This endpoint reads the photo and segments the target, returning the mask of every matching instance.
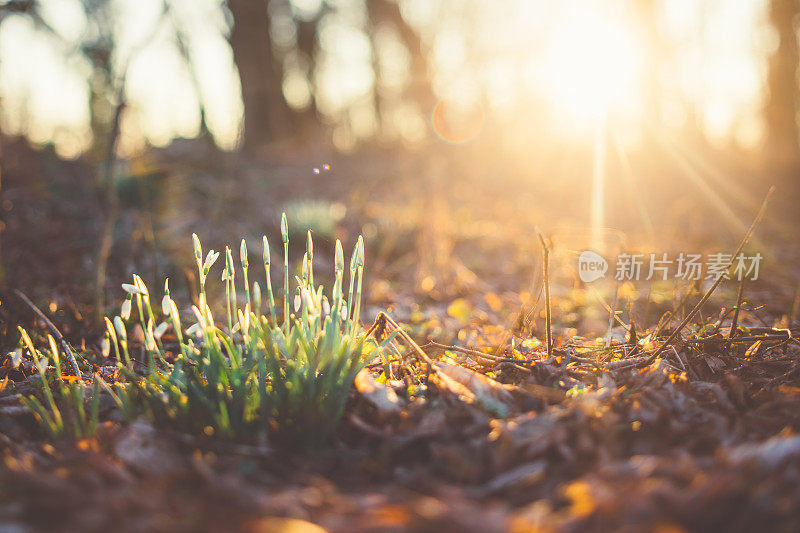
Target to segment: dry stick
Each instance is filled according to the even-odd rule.
[[[425,353],[413,339],[385,312],[379,312],[372,326],[366,331],[365,336],[370,336],[376,332],[380,333],[388,329],[392,332],[397,331],[397,336],[401,338],[410,349],[423,361],[428,364],[433,365],[433,361]]]
[[[543,269],[545,300],[546,324],[547,353],[548,357],[552,356],[553,349],[552,328],[551,306],[550,295],[549,272],[549,249],[541,233],[537,228],[537,233],[543,252]]]
[[[508,358],[497,356],[474,350],[450,345],[446,345],[432,341],[431,340],[420,348],[427,347],[434,348],[440,350],[457,352],[465,355],[469,355],[489,361],[494,363],[499,362],[503,362],[506,360],[512,360],[512,358]],[[516,360],[521,362],[520,360]]]
[[[708,300],[714,291],[721,283],[725,276],[720,275],[706,292],[696,305],[672,333],[648,359],[653,362],[679,335],[689,322],[699,311]],[[729,269],[735,259],[739,254],[747,243],[766,212],[766,209],[770,198],[775,190],[773,185],[767,193],[756,216],[736,250],[732,255],[726,269]]]
[[[587,284],[587,288],[592,294],[595,298],[603,307],[607,312],[611,313],[614,317],[615,322],[620,326],[624,328],[628,332],[630,332],[631,326],[623,321],[617,313],[612,313],[612,308],[594,288]]]
[[[787,341],[794,340],[790,333],[788,335],[782,334],[753,335],[745,336],[739,336],[732,340],[738,343],[761,341]],[[688,344],[697,344],[712,343],[720,341],[722,340],[720,338],[710,338],[688,339],[684,341]]]
[[[440,350],[457,352],[476,359],[479,364],[486,365],[487,362],[492,364],[509,363],[516,368],[527,372],[531,372],[530,368],[522,367],[518,365],[523,364],[533,364],[535,361],[531,359],[518,359],[511,357],[501,357],[488,354],[475,350],[455,346],[445,345],[432,341],[430,341],[419,348],[434,348]]]
[[[76,376],[81,377],[82,375],[80,371],[75,357],[68,343],[59,330],[29,298],[23,293],[20,290],[14,289],[15,294],[26,303],[51,331],[56,339],[62,347],[69,359]]]
[[[380,312],[372,326],[367,333],[368,335],[387,326],[394,331],[417,356],[421,360],[428,365],[428,369],[431,370],[435,368],[435,363],[409,335],[390,317],[385,312]],[[485,357],[489,354],[483,354],[483,353],[461,348],[442,345],[438,345],[438,343],[429,343],[437,346],[458,351],[467,355],[475,355],[480,354],[481,357]],[[514,364],[523,361],[506,361],[507,358],[497,358],[504,359],[493,362],[512,362],[516,368],[523,371],[530,372],[530,369]]]
[[[648,327],[648,323],[649,313],[651,305],[652,299],[652,280],[648,284],[648,289],[644,312],[641,322],[645,329]]]
[[[616,315],[616,310],[618,303],[619,292],[620,286],[620,280],[617,280],[614,297],[613,304],[610,310],[609,325],[605,346],[608,348],[611,346],[612,336],[613,331],[614,319]]]
[[[740,308],[742,304],[743,298],[743,292],[745,281],[745,276],[743,273],[740,278],[739,283],[737,295],[737,301],[734,310],[729,334],[729,338],[732,339],[736,335],[738,324],[738,319]]]
[[[534,291],[538,283],[534,280],[531,284],[528,298],[521,306],[514,319],[505,330],[501,341],[496,348],[494,355],[498,356],[508,341],[513,335],[513,327],[519,323],[527,323],[530,317],[535,310],[541,297],[542,290],[540,286],[538,293],[534,296]]]

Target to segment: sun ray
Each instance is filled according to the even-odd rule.
[[[632,169],[629,158],[618,138],[612,132],[611,136],[611,141],[614,147],[619,161],[622,168],[622,174],[626,181],[632,191],[632,196],[639,216],[645,229],[648,238],[651,242],[655,242],[655,232],[651,217],[650,218],[638,180]]]
[[[704,177],[686,157],[672,145],[670,141],[659,134],[657,138],[657,143],[667,155],[671,156],[672,160],[678,165],[684,177],[688,179],[719,213],[731,227],[734,232],[738,234],[746,230],[746,225],[722,199],[717,191],[716,191],[709,185]]]
[[[607,137],[607,126],[604,120],[597,124],[594,146],[592,180],[590,208],[591,246],[598,251],[602,250],[602,241],[601,234],[605,219],[605,189],[606,167]]]

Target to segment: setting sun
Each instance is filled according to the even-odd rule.
[[[572,118],[584,123],[596,123],[613,112],[627,110],[632,102],[636,100],[639,62],[636,43],[631,31],[621,24],[598,13],[587,12],[578,17],[573,17],[563,21],[548,48],[546,59],[546,66],[549,79],[549,97]]]

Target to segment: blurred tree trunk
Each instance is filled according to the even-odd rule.
[[[92,134],[91,158],[95,162],[104,161],[115,107],[113,103],[115,75],[113,61],[117,39],[113,8],[111,0],[93,0],[81,2],[87,22],[85,37],[80,43],[80,52],[90,63],[92,70],[88,80],[90,123]]]
[[[769,17],[779,39],[778,46],[769,61],[768,86],[769,93],[764,112],[767,129],[767,139],[766,151],[772,162],[787,170],[797,166],[800,161],[800,145],[797,126],[798,102],[797,70],[800,59],[795,20],[800,10],[798,0],[769,0]]]
[[[189,45],[188,39],[184,32],[179,20],[173,12],[169,3],[164,0],[164,12],[168,17],[175,31],[175,41],[182,58],[186,65],[191,82],[196,96],[198,100],[199,112],[199,137],[206,140],[213,141],[207,121],[207,115],[206,108],[197,70]]]
[[[306,61],[306,73],[309,83],[312,87],[309,106],[297,114],[296,120],[300,131],[306,135],[317,129],[320,125],[316,99],[316,92],[313,86],[314,80],[313,76],[315,72],[319,46],[318,37],[318,29],[319,23],[325,11],[321,10],[312,20],[304,20],[294,19],[297,30],[297,49]]]
[[[233,58],[239,74],[244,112],[244,124],[243,147],[245,151],[254,152],[269,142],[289,133],[289,109],[283,97],[281,66],[273,54],[271,37],[269,31],[269,16],[267,0],[228,0],[227,5],[233,19],[233,26],[229,39],[233,54]]]
[[[102,51],[96,50],[93,55],[87,54],[93,66],[93,71],[89,81],[89,100],[90,126],[92,134],[92,144],[90,150],[91,160],[97,163],[103,161],[106,153],[111,126],[111,120],[114,110],[114,106],[111,100],[113,92],[112,77],[110,61],[110,51],[106,54],[107,58],[101,61],[97,57]]]
[[[3,236],[5,229],[4,214],[5,210],[0,207],[0,285],[5,284],[5,273],[3,259],[2,248]],[[0,133],[0,200],[2,200],[2,175],[4,163],[2,147],[3,143],[2,133]]]
[[[401,41],[410,54],[411,60],[409,72],[410,80],[407,93],[420,107],[421,111],[426,114],[431,111],[436,101],[431,82],[427,57],[423,49],[420,35],[403,17],[398,2],[391,0],[368,0],[367,3],[370,27],[372,32],[382,24],[388,24],[395,28]],[[380,101],[376,97],[376,102]]]

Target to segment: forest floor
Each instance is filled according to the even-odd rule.
[[[738,284],[727,280],[691,315],[711,283],[581,283],[576,276],[576,251],[586,248],[587,232],[580,224],[588,200],[563,181],[532,185],[512,176],[497,178],[468,172],[469,162],[375,154],[338,159],[321,154],[312,165],[244,163],[231,156],[215,155],[214,170],[191,144],[154,152],[153,159],[130,165],[133,187],[118,189],[122,205],[105,282],[111,316],[124,296],[119,286],[137,272],[154,288],[168,275],[173,292],[189,299],[195,291],[189,235],[195,231],[215,250],[244,237],[256,244],[264,231],[276,243],[279,214],[286,211],[300,241],[308,227],[314,232],[321,272],[331,273],[334,239],[351,246],[360,230],[367,246],[366,325],[385,311],[409,335],[406,356],[392,364],[385,384],[358,383],[349,398],[344,419],[331,445],[314,453],[201,438],[155,428],[143,419],[121,424],[111,401],[101,403],[101,425],[95,438],[58,442],[48,440],[18,397],[31,390],[32,360],[12,365],[18,325],[46,334],[46,327],[11,289],[27,294],[80,353],[94,353],[96,370],[114,363],[99,356],[102,330],[95,317],[94,268],[105,214],[89,167],[19,143],[4,145],[2,258],[5,269],[0,304],[0,530],[128,531],[225,530],[270,531],[413,531],[800,530],[800,344],[797,340],[797,246],[773,207],[755,232],[754,243],[767,256],[759,282],[746,283],[733,337],[731,325]],[[660,251],[735,251],[763,196],[758,191],[736,208],[744,226],[731,225],[700,199],[656,196],[649,245]],[[603,234],[611,244],[642,242],[645,225],[630,211],[611,208],[609,216],[627,231]],[[542,252],[536,229],[549,237],[553,352],[547,354]],[[619,313],[607,347],[606,332],[614,299]]]

